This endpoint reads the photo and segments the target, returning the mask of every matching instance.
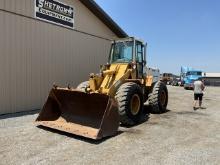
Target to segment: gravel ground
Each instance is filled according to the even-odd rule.
[[[169,99],[168,112],[161,114],[150,114],[148,120],[137,126],[129,128],[120,127],[120,131],[118,135],[97,142],[76,136],[62,133],[35,127],[33,121],[37,116],[36,112],[22,113],[10,115],[0,116],[0,164],[6,165],[13,164],[94,164],[165,164],[170,165],[175,164],[196,164],[200,165],[207,164],[220,165],[220,113],[219,109],[220,105],[220,88],[208,87],[205,92],[204,103],[205,109],[194,111],[192,109],[192,101],[193,95],[192,91],[177,87],[173,87],[169,86]]]

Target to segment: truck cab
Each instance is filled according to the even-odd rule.
[[[184,85],[184,89],[193,89],[193,87],[194,81],[201,77],[202,77],[202,71],[200,70],[190,70],[186,72],[186,76],[184,80],[185,81]]]

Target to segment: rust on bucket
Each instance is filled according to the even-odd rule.
[[[41,125],[62,131],[94,139],[100,139],[104,137],[113,135],[117,132],[119,125],[119,116],[117,106],[117,102],[112,98],[106,95],[97,93],[93,93],[89,94],[79,91],[75,90],[63,89],[52,89],[44,106],[36,120],[37,125]]]

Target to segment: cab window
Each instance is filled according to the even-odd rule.
[[[136,45],[136,61],[139,62],[143,62],[143,58],[142,60],[143,56],[143,45],[139,42],[137,42]]]

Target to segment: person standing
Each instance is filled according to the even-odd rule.
[[[196,106],[199,99],[199,107],[197,107],[201,109],[202,108],[203,92],[205,88],[205,86],[202,80],[202,78],[197,79],[199,80],[194,81],[194,102],[193,109],[196,110],[197,108]]]

